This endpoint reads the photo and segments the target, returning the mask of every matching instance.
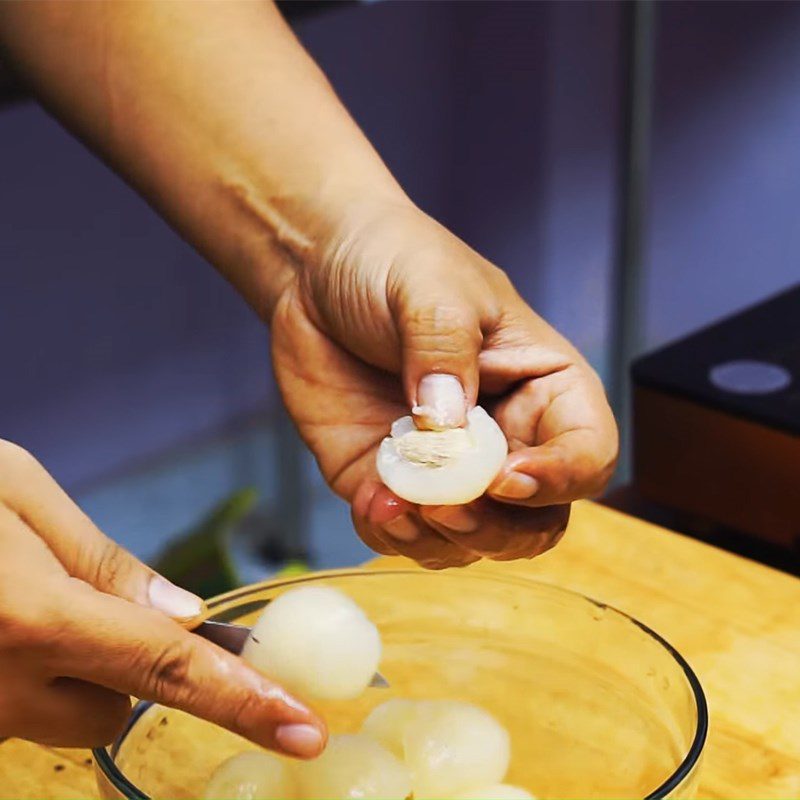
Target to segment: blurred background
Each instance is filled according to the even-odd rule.
[[[669,2],[652,6],[652,93],[643,107],[646,161],[631,169],[631,5],[612,2],[374,2],[310,5],[291,15],[295,30],[412,198],[508,273],[533,307],[581,348],[619,399],[621,336],[628,355],[646,352],[793,285],[800,279],[800,4],[761,2]],[[270,372],[267,333],[231,289],[126,186],[33,102],[22,99],[0,108],[0,342],[3,368],[0,396],[0,435],[31,449],[104,530],[142,558],[152,560],[231,494],[250,485],[259,492],[256,540],[278,539],[255,556],[247,543],[235,553],[238,572],[248,580],[295,556],[322,567],[354,564],[370,556],[352,532],[347,507],[326,488],[283,416]],[[619,297],[632,180],[645,194],[633,219],[632,281],[626,306]]]

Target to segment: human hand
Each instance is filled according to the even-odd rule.
[[[351,502],[359,534],[379,551],[404,553],[431,567],[465,563],[482,555],[497,558],[531,556],[553,543],[566,523],[568,501],[601,490],[616,455],[616,431],[599,382],[580,355],[521,300],[503,274],[411,204],[272,3],[108,3],[100,27],[90,3],[0,3],[0,40],[5,54],[53,112],[95,149],[232,282],[258,313],[273,320],[275,368],[284,398],[332,487]],[[432,393],[447,396],[447,381],[422,381],[430,374],[449,374],[452,422],[462,419],[465,403],[454,379],[461,381],[468,405],[480,399],[497,418],[513,450],[497,482],[485,496],[462,508],[419,508],[395,498],[376,481],[374,451],[392,421]]]
[[[238,288],[255,310],[273,320],[275,369],[287,404],[333,488],[352,503],[358,533],[378,551],[406,553],[429,567],[465,563],[482,555],[497,558],[531,556],[553,543],[565,525],[569,500],[599,492],[611,471],[616,453],[616,431],[598,379],[577,352],[523,303],[503,274],[413,206],[271,3],[107,3],[100,27],[92,3],[0,3],[0,40],[5,54],[52,111],[114,167]],[[398,500],[376,482],[374,450],[394,419],[431,393],[446,396],[446,381],[422,383],[429,374],[450,374],[462,383],[468,405],[480,399],[497,418],[513,450],[497,482],[484,497],[462,508],[419,508]],[[450,381],[453,422],[462,418],[465,404],[457,386]]]
[[[553,546],[565,529],[571,500],[598,494],[606,484],[617,460],[617,431],[600,380],[578,352],[524,303],[505,275],[438,224],[407,203],[384,206],[337,239],[317,261],[301,265],[279,299],[272,317],[273,367],[287,406],[331,487],[351,503],[355,526],[362,539],[378,553],[407,555],[429,568],[463,565],[484,557],[501,560],[532,557]],[[510,453],[499,475],[484,496],[464,506],[419,507],[395,496],[377,480],[375,452],[392,421],[421,405],[420,423],[462,424],[466,410],[477,402],[481,402],[495,418],[509,441]]]
[[[108,743],[120,731],[130,713],[129,695],[171,706],[216,723],[263,746],[305,758],[319,754],[326,737],[324,723],[301,703],[238,658],[188,632],[175,620],[188,620],[202,613],[202,600],[166,581],[100,532],[29,453],[10,443],[0,441],[0,718],[0,737],[15,736],[55,746],[97,746]]]

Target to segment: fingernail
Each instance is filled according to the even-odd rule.
[[[433,373],[422,378],[418,386],[416,404],[411,410],[419,428],[443,429],[463,426],[466,421],[467,401],[463,387],[459,379],[454,375]]]
[[[201,614],[203,609],[203,601],[199,597],[175,585],[161,576],[157,575],[150,580],[148,591],[148,598],[150,605],[175,619],[190,619]]]
[[[414,541],[419,536],[420,530],[415,521],[408,514],[403,514],[393,519],[383,523],[382,528],[392,536],[397,539],[408,542]]]
[[[478,529],[479,523],[478,517],[471,511],[465,507],[451,506],[453,507],[443,506],[426,511],[425,515],[444,527],[459,533],[471,533]]]
[[[539,487],[538,481],[533,477],[517,472],[512,472],[495,488],[491,490],[491,494],[497,497],[502,497],[519,500],[530,498],[535,494]]]
[[[312,725],[304,724],[288,724],[277,727],[275,734],[275,738],[278,745],[284,752],[301,757],[313,757],[321,752],[323,745],[323,737],[320,731]]]

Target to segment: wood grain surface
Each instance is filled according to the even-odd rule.
[[[532,577],[576,590],[630,613],[662,634],[687,658],[703,682],[711,712],[711,727],[698,798],[800,798],[800,580],[592,503],[576,503],[568,534],[555,550],[531,562],[481,565],[477,568]],[[0,798],[69,800],[96,797],[93,770],[85,751],[58,750],[12,739],[0,744]],[[397,559],[381,559],[371,565],[377,569],[397,564]]]

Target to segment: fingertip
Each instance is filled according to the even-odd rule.
[[[462,381],[456,375],[435,373],[423,376],[418,385],[412,411],[415,423],[419,429],[440,430],[465,426],[469,402]]]
[[[487,496],[499,501],[511,501],[528,500],[541,491],[541,464],[531,456],[538,448],[526,447],[508,455],[500,470],[486,491]]]
[[[542,447],[525,445],[514,450],[509,453],[503,466],[495,481],[496,484],[503,476],[513,472],[521,472],[530,473],[532,469],[535,465],[540,464],[540,460],[545,454]]]
[[[304,759],[314,758],[321,754],[327,743],[327,730],[323,727],[306,723],[299,724],[287,724],[278,726],[275,731],[275,744],[284,754]]]
[[[373,495],[365,517],[374,524],[381,525],[415,509],[413,504],[399,497],[383,484],[379,484]]]
[[[239,685],[226,704],[224,716],[212,714],[205,717],[260,745],[294,757],[309,758],[319,754],[324,748],[328,734],[325,722],[314,709],[281,686],[274,683],[261,673],[236,658],[237,663],[228,679],[234,680],[238,673]]]
[[[150,606],[160,611],[186,627],[192,627],[190,622],[201,618],[204,614],[206,609],[205,602],[198,596],[180,587],[158,574],[154,574],[148,583],[147,598]]]
[[[313,758],[320,754],[327,744],[328,736],[327,726],[323,718],[314,710],[281,687],[274,685],[270,689],[270,694],[280,700],[284,707],[285,712],[275,725],[272,736],[273,740],[271,745],[287,755],[304,759]]]
[[[413,509],[414,505],[400,498],[383,484],[376,480],[366,479],[358,488],[351,504],[354,517],[376,524],[380,525]]]
[[[494,500],[539,506],[568,503],[581,498],[596,496],[602,492],[613,471],[614,461],[602,458],[593,446],[591,437],[586,436],[582,430],[566,433],[547,443],[511,453],[488,491]]]
[[[539,490],[540,486],[539,481],[532,476],[516,471],[507,473],[496,481],[489,490],[489,494],[494,498],[502,501],[507,500],[518,501],[531,499]]]

